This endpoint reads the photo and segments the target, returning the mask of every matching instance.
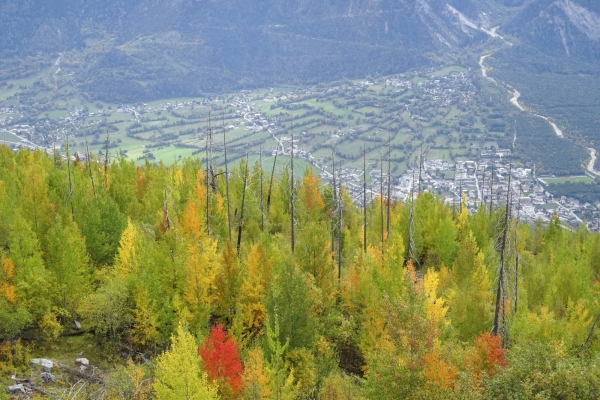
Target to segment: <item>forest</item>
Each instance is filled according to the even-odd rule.
[[[484,204],[471,216],[463,206],[451,207],[432,194],[415,190],[407,202],[391,201],[390,186],[362,207],[352,203],[340,174],[335,172],[332,184],[323,185],[312,170],[298,171],[292,162],[277,174],[271,160],[249,166],[248,161],[218,169],[198,158],[186,158],[168,167],[160,163],[137,166],[116,153],[103,159],[82,159],[25,150],[15,152],[2,145],[0,154],[0,380],[5,388],[20,377],[52,398],[159,399],[375,399],[595,398],[600,391],[600,347],[596,324],[600,311],[600,236],[583,229],[572,231],[562,228],[557,218],[546,225],[521,223],[509,190],[505,203],[494,209]],[[62,345],[71,337],[83,338],[86,352],[97,348],[105,359],[89,360],[100,367],[93,380],[63,376],[54,383],[43,384],[29,365],[30,359],[54,351],[56,361],[70,350]],[[0,398],[9,398],[2,388]]]

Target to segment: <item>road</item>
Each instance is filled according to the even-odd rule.
[[[600,177],[600,171],[595,170],[594,167],[597,158],[597,154],[596,150],[592,148],[587,149],[590,153],[591,158],[587,168],[588,172],[599,177]]]

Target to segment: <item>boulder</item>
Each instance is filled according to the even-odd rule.
[[[85,366],[89,366],[89,360],[86,358],[77,358],[76,360],[76,364]]]
[[[76,320],[73,321],[73,322],[75,329],[80,330],[81,328],[81,324]]]
[[[8,387],[8,390],[12,395],[27,394],[27,392],[24,385],[22,384],[16,384]]]
[[[51,372],[53,367],[53,362],[50,360],[42,358],[38,358],[36,359],[31,359],[30,362],[30,366],[33,368],[40,366],[42,371],[45,372]]]
[[[52,374],[48,372],[43,372],[40,377],[40,378],[43,383],[52,383],[56,382],[56,377]]]

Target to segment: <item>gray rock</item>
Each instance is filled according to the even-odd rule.
[[[78,365],[89,366],[89,360],[86,358],[78,358],[77,357],[76,362]]]
[[[23,384],[16,384],[8,387],[8,391],[12,394],[14,395],[25,394],[27,393],[25,388]]]
[[[42,371],[45,372],[51,372],[53,367],[53,362],[50,360],[42,358],[37,358],[39,359],[31,359],[30,362],[30,366],[33,368],[40,366]]]
[[[56,382],[56,377],[52,374],[48,372],[43,372],[40,377],[42,382],[45,383],[52,383]]]
[[[73,322],[75,329],[80,330],[81,328],[81,324],[76,320],[73,321]]]

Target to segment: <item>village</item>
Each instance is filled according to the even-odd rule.
[[[218,153],[220,144],[215,135],[228,131],[228,150],[231,162],[239,162],[247,152],[257,155],[259,145],[266,156],[290,156],[293,132],[294,157],[305,161],[319,172],[324,183],[332,182],[332,152],[338,166],[336,174],[357,204],[363,203],[364,174],[361,145],[373,149],[383,148],[391,130],[404,139],[393,147],[406,160],[403,169],[389,168],[384,149],[372,151],[364,160],[367,172],[367,202],[388,189],[388,176],[393,175],[389,188],[393,199],[406,202],[420,191],[432,191],[456,208],[465,201],[470,213],[481,207],[500,207],[506,204],[509,180],[514,216],[525,222],[548,222],[555,212],[565,227],[578,228],[586,221],[589,231],[600,231],[600,207],[565,197],[555,198],[544,177],[536,176],[535,165],[510,164],[510,150],[502,150],[490,145],[483,118],[450,117],[451,113],[442,115],[439,110],[466,107],[473,103],[475,91],[470,73],[456,70],[436,77],[434,69],[421,71],[419,79],[404,75],[358,81],[342,81],[334,84],[280,91],[268,90],[261,92],[244,90],[234,95],[127,105],[109,106],[104,105],[72,107],[61,118],[39,118],[31,124],[26,105],[0,107],[0,142],[13,147],[42,148],[49,152],[63,151],[67,137],[74,157],[85,160],[88,143],[92,154],[102,156],[106,147],[127,157],[133,153],[134,160],[160,160],[162,149],[171,148],[188,149],[190,155],[203,154],[210,131]],[[418,155],[418,136],[427,148],[426,154]],[[325,111],[316,105],[333,101],[332,111]],[[383,103],[388,96],[401,96],[392,105]],[[450,145],[450,157],[440,157],[440,150]],[[208,109],[213,111],[212,127],[207,117]],[[335,113],[335,108],[349,118],[343,119]],[[379,152],[379,159],[374,159],[374,152]],[[492,126],[499,122],[494,116]],[[334,130],[322,131],[321,126]],[[449,134],[456,129],[461,134]],[[433,128],[423,127],[430,122]]]

